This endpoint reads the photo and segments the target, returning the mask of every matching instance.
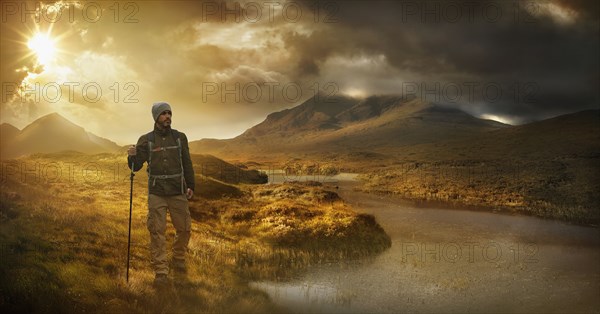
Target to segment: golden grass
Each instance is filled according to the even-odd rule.
[[[150,286],[154,277],[149,265],[148,234],[146,227],[147,177],[143,170],[135,175],[133,206],[130,282],[125,285],[125,273],[129,200],[129,175],[122,156],[106,154],[91,156],[69,153],[68,154],[38,155],[14,161],[27,164],[28,169],[41,169],[40,173],[30,172],[27,177],[12,168],[4,168],[1,185],[0,272],[0,309],[4,312],[98,312],[165,313],[230,312],[279,312],[283,310],[272,304],[265,293],[248,287],[247,281],[262,278],[276,279],[288,277],[312,263],[375,254],[390,246],[390,240],[371,216],[356,214],[333,193],[319,186],[298,184],[260,186],[231,184],[198,173],[198,196],[189,203],[193,219],[193,229],[188,261],[189,271],[187,275],[174,277],[173,285],[164,291],[157,291]],[[171,244],[175,232],[169,222],[167,237]],[[61,177],[49,171],[59,166],[63,169]],[[86,169],[101,169],[92,176],[85,173]],[[64,169],[74,167],[68,175]]]
[[[578,223],[597,225],[600,221],[600,200],[597,196],[597,192],[600,188],[600,181],[597,165],[593,159],[587,160],[580,158],[557,158],[553,160],[522,161],[518,160],[474,160],[425,162],[405,162],[374,171],[361,177],[365,183],[362,189],[369,192],[399,195],[408,199],[428,201],[439,201],[453,205],[521,213]]]

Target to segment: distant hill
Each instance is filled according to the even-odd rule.
[[[335,130],[341,128],[340,122],[337,116],[342,113],[350,109],[359,102],[356,99],[340,96],[317,102],[314,97],[293,108],[269,114],[265,120],[259,124],[249,129],[240,136],[240,138],[246,138],[266,136],[276,133],[281,134],[296,134],[301,131],[305,132],[325,130]]]
[[[346,97],[311,99],[293,108],[270,114],[264,121],[251,128],[236,138],[224,140],[206,139],[190,142],[190,150],[195,153],[209,153],[224,157],[233,157],[246,155],[264,156],[270,154],[308,153],[333,151],[347,153],[368,150],[375,150],[390,146],[397,147],[417,144],[437,142],[468,137],[474,134],[505,128],[509,126],[495,121],[479,119],[459,110],[421,101],[417,99],[406,99],[400,96],[372,96],[362,100]]]
[[[238,184],[242,183],[249,184],[262,184],[268,182],[268,177],[256,170],[250,170],[243,168],[238,165],[231,164],[211,155],[199,154],[192,154],[191,157],[194,167],[195,173],[207,177],[229,184]]]
[[[91,154],[116,151],[120,148],[116,143],[86,131],[81,127],[73,123],[57,113],[52,113],[36,120],[20,131],[13,126],[8,124],[3,124],[1,129],[2,133],[1,154],[2,159],[11,158],[37,153],[53,153],[68,150]]]
[[[486,132],[476,133],[466,138],[456,138],[441,142],[416,144],[410,147],[410,154],[401,154],[395,157],[400,160],[492,160],[496,159],[529,160],[547,160],[559,157],[570,157],[598,158],[600,151],[600,110],[585,110],[523,125],[502,128]],[[390,148],[382,152],[391,154],[394,150]]]
[[[447,145],[457,151],[472,152],[473,157],[511,156],[513,158],[517,157],[522,159],[551,158],[559,156],[570,157],[598,158],[600,151],[600,110],[585,110],[523,125],[515,126],[477,135],[467,141],[454,141]]]
[[[4,155],[5,150],[8,149],[12,142],[15,138],[22,131],[15,127],[11,124],[6,123],[2,123],[0,126],[0,155]]]
[[[358,172],[365,173],[364,190],[372,192],[395,194],[411,199],[441,201],[447,203],[468,205],[474,208],[487,208],[517,212],[597,226],[600,221],[600,200],[597,195],[600,188],[600,110],[585,110],[523,125],[474,134],[469,137],[441,142],[416,144],[402,149],[389,147],[376,157],[336,155],[316,160],[335,160],[335,164],[339,164]]]

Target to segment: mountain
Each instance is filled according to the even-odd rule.
[[[570,158],[582,157],[587,158],[598,158],[600,150],[600,110],[586,110],[578,112],[567,114],[544,120],[497,130],[487,133],[483,133],[473,137],[468,141],[455,141],[447,144],[457,151],[467,152],[473,149],[473,154],[479,157],[488,156],[509,156],[513,158],[532,159],[546,159],[560,156]]]
[[[359,101],[351,98],[340,96],[333,98],[329,98],[325,101],[318,102],[314,97],[293,108],[269,114],[265,120],[259,124],[249,129],[240,136],[242,138],[257,137],[264,136],[275,133],[284,134],[296,134],[301,131],[306,131],[339,129],[340,127],[337,115],[353,107]]]
[[[76,151],[90,154],[115,151],[119,149],[118,145],[111,141],[97,136],[91,133],[86,131],[81,127],[73,123],[57,113],[52,113],[36,120],[17,133],[7,127],[2,126],[2,158],[12,158],[35,153],[51,153],[68,150]],[[9,131],[5,134],[5,128]]]
[[[406,99],[400,96],[388,95],[384,96],[372,96],[362,100],[345,97],[311,99],[293,108],[269,114],[264,121],[251,128],[236,138],[225,140],[206,139],[190,142],[190,150],[194,153],[207,153],[231,157],[252,154],[257,155],[322,152],[333,151],[347,153],[368,150],[377,150],[384,147],[398,147],[417,144],[437,142],[466,137],[479,133],[505,128],[508,126],[495,121],[479,119],[459,110],[414,99]]]
[[[494,121],[478,119],[460,110],[426,102],[416,99],[406,100],[401,97],[387,96],[370,97],[358,103],[350,109],[338,114],[337,118],[344,127],[323,136],[318,140],[325,145],[339,149],[353,147],[364,149],[375,149],[387,146],[393,146],[397,147],[416,144],[446,141],[450,139],[462,138],[477,133],[499,129],[508,126]]]
[[[8,123],[3,123],[1,124],[0,125],[0,135],[2,139],[9,138],[11,138],[17,135],[20,131],[19,129],[12,125]]]
[[[13,141],[20,132],[20,130],[12,125],[7,123],[2,123],[0,126],[0,159],[4,158],[11,149],[9,148]]]
[[[20,130],[12,125],[7,123],[2,123],[0,126],[0,142],[3,145],[8,142],[15,138],[20,132]]]

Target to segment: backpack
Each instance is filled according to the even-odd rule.
[[[147,169],[149,181],[149,189],[150,187],[150,181],[152,181],[152,186],[154,186],[156,182],[156,179],[165,179],[172,178],[181,177],[181,191],[184,195],[184,187],[185,183],[183,166],[182,155],[182,149],[180,137],[180,133],[175,129],[171,129],[171,133],[173,137],[177,142],[177,146],[173,146],[161,147],[153,148],[155,141],[155,136],[154,131],[150,131],[147,135],[148,145],[148,165]],[[167,175],[151,175],[151,170],[152,151],[162,151],[170,149],[178,149],[181,169],[181,172],[177,174]]]

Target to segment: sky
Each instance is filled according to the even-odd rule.
[[[190,139],[235,137],[264,119],[269,113],[293,107],[312,97],[326,98],[341,95],[359,98],[387,94],[419,97],[432,102],[459,108],[475,116],[513,124],[521,124],[587,109],[599,109],[599,9],[597,1],[294,1],[270,0],[266,1],[161,1],[115,2],[111,1],[43,2],[3,1],[0,40],[2,95],[0,111],[0,123],[9,123],[21,129],[41,116],[56,112],[89,131],[123,145],[132,143],[152,128],[151,108],[152,102],[167,101],[172,105],[173,127],[186,133]]]

